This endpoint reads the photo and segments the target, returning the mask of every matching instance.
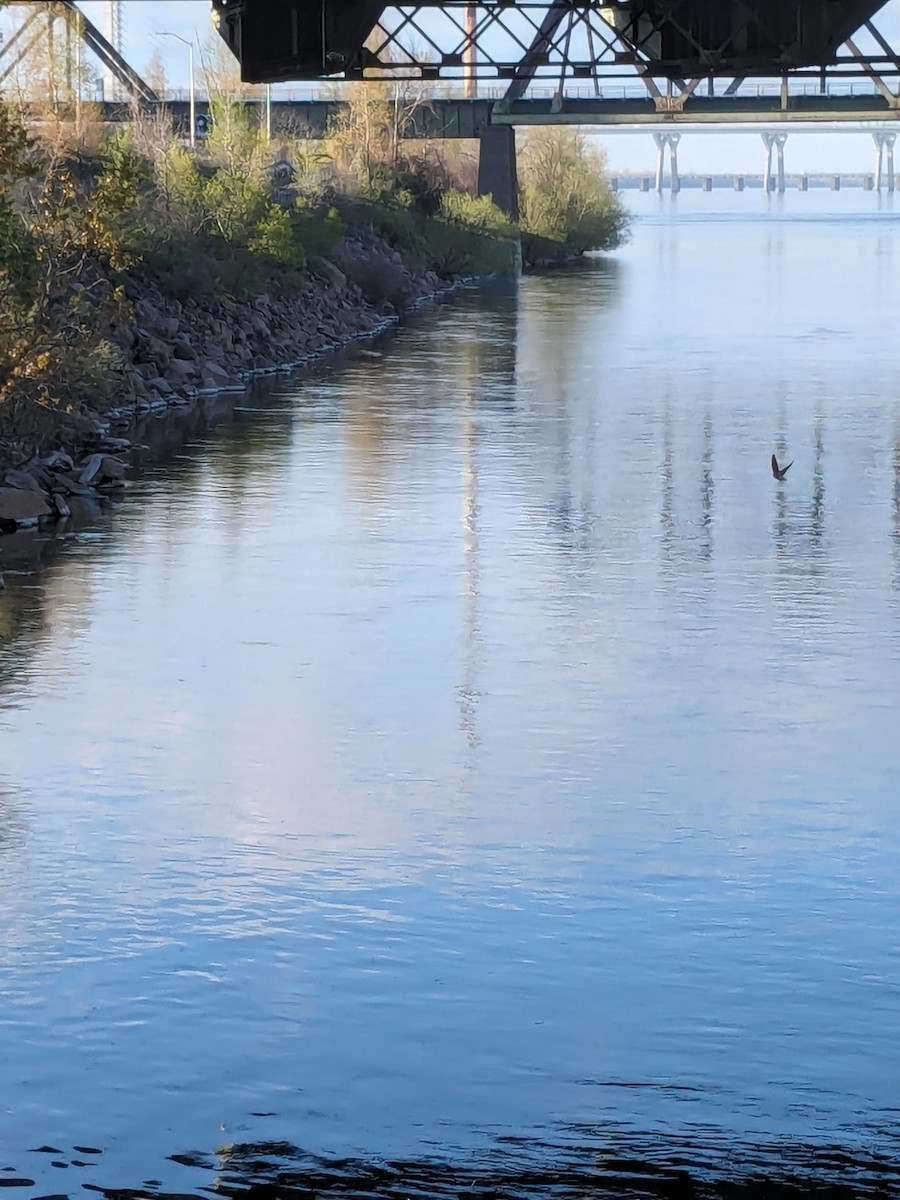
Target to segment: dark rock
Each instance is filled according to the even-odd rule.
[[[234,383],[234,377],[218,363],[208,359],[203,365],[202,369],[204,381],[205,386],[219,386],[223,387]],[[205,383],[208,378],[213,381],[211,385]]]
[[[148,336],[143,339],[140,347],[136,354],[138,362],[152,363],[161,371],[166,369],[172,358],[172,350],[165,342],[155,336]]]
[[[173,345],[173,356],[175,360],[194,362],[197,357],[196,352],[186,337],[182,337]]]
[[[57,478],[57,486],[62,493],[69,495],[73,495],[96,499],[99,498],[96,489],[81,482],[77,475],[60,473]]]
[[[43,489],[42,484],[30,471],[18,468],[10,468],[4,473],[3,482],[9,487],[41,493]]]
[[[184,381],[192,377],[198,369],[195,361],[187,361],[179,359],[173,359],[170,363],[167,369],[167,378],[174,386],[178,387],[182,385]]]
[[[318,256],[311,256],[308,262],[308,267],[311,272],[327,282],[335,289],[342,290],[347,287],[347,277],[336,265],[328,260]]]
[[[112,328],[109,333],[109,337],[121,350],[131,350],[135,344],[136,336],[133,327],[126,325],[121,325]]]
[[[109,455],[104,455],[101,462],[99,473],[106,481],[117,481],[124,478],[126,471],[126,465],[119,459]]]
[[[101,467],[103,459],[103,455],[99,454],[94,454],[89,458],[78,476],[79,480],[82,484],[90,484],[100,476]]]
[[[68,471],[74,471],[75,465],[71,456],[62,450],[56,450],[42,459],[42,465],[51,471],[60,469]]]
[[[42,517],[51,516],[51,510],[44,497],[37,492],[27,489],[0,487],[0,521],[19,524],[35,523]]]
[[[170,340],[174,339],[178,334],[181,323],[177,317],[161,317],[157,322],[155,328],[155,332],[162,338]]]

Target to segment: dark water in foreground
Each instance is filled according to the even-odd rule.
[[[15,575],[7,539],[0,627],[0,1181],[23,1196],[82,1194],[83,1188],[198,1194],[200,1190],[405,1195],[574,1195],[597,1189],[688,1196],[694,1181],[735,1181],[758,1173],[842,1181],[856,1194],[900,1192],[900,869],[900,430],[897,216],[871,195],[794,196],[767,212],[765,196],[686,196],[658,211],[651,196],[630,247],[607,263],[464,297],[402,331],[379,357],[247,399],[217,433],[199,436],[167,466],[150,465],[119,508],[44,551],[52,561],[39,575]],[[771,450],[796,463],[781,486],[768,473]]]

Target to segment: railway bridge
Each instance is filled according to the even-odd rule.
[[[894,5],[883,0],[477,0],[420,0],[416,3],[387,4],[382,0],[209,0],[218,30],[240,64],[242,78],[248,83],[327,80],[334,84],[371,78],[422,80],[438,98],[422,111],[431,136],[478,136],[481,147],[480,187],[510,211],[516,205],[515,126],[522,124],[561,123],[648,126],[665,136],[688,124],[764,123],[770,129],[827,121],[874,123],[886,131],[900,118],[900,38]],[[159,100],[71,0],[11,0],[73,25],[131,96],[146,104]],[[15,48],[19,34],[0,47],[0,84],[25,45]],[[312,102],[307,117],[312,129],[327,116],[328,104]],[[487,83],[501,94],[489,101],[477,97]]]

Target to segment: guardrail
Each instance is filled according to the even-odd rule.
[[[830,83],[824,91],[816,84],[809,82],[790,84],[788,97],[813,97],[834,98],[875,96],[881,94],[875,86],[867,82]],[[647,97],[647,89],[641,84],[611,86],[603,84],[596,87],[585,85],[567,86],[562,93],[564,98],[582,99],[632,100]],[[272,104],[303,103],[345,99],[340,84],[300,89],[285,89],[280,85],[271,87],[270,98]],[[735,99],[772,98],[781,96],[780,84],[745,84],[732,95]],[[422,84],[423,93],[432,99],[464,100],[457,89],[444,85]],[[524,99],[552,99],[559,94],[558,88],[531,86]],[[505,87],[492,88],[480,86],[475,99],[502,100],[507,92]],[[190,90],[172,89],[161,95],[162,102],[189,102]],[[247,103],[266,103],[265,92],[235,97]],[[209,103],[210,95],[204,88],[194,91],[195,101]]]

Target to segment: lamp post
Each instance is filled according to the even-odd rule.
[[[159,36],[174,38],[188,47],[189,57],[190,92],[189,98],[190,108],[190,119],[189,142],[191,149],[195,149],[196,127],[195,95],[193,43],[175,33],[164,31]]]

